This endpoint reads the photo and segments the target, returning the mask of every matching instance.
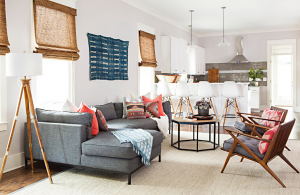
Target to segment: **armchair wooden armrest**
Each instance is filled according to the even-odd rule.
[[[240,116],[240,114],[244,115],[255,116],[262,117],[259,115],[247,113],[243,113],[237,112],[237,114],[239,114]]]
[[[280,121],[269,119],[267,119],[259,117],[248,117],[252,119],[257,119],[269,121],[278,122],[282,122]]]
[[[247,126],[247,124],[251,126],[258,127],[262,129],[267,129],[265,130],[273,129],[270,127],[264,126],[257,124],[249,123],[245,123]]]
[[[262,141],[271,142],[271,140],[269,140],[261,138],[247,134],[245,134],[235,130],[225,129],[227,132],[231,132],[236,133],[240,135],[242,135],[255,139]]]

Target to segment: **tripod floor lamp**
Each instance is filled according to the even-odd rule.
[[[2,176],[10,148],[15,128],[19,112],[20,105],[22,98],[24,92],[27,122],[29,145],[31,164],[31,168],[33,172],[33,160],[32,149],[31,128],[31,124],[30,113],[34,124],[39,143],[44,161],[48,176],[51,184],[53,182],[51,176],[49,167],[43,145],[35,112],[30,86],[30,79],[26,79],[26,76],[31,76],[42,75],[42,54],[32,53],[10,53],[6,55],[6,76],[24,76],[24,79],[20,79],[22,84],[19,98],[15,115],[6,151],[1,169],[0,176],[0,182],[2,177]]]

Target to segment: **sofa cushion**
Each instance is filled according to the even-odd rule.
[[[82,143],[82,153],[86,155],[99,156],[105,157],[120,158],[127,159],[131,159],[139,155],[133,150],[133,147],[131,143],[125,143],[121,144],[119,140],[112,134],[110,130],[107,132],[99,132],[99,133],[96,137],[92,139]],[[163,135],[161,132],[154,130],[145,130],[148,132],[153,136],[153,148],[159,145],[163,142]]]
[[[260,142],[259,140],[248,137],[247,136],[239,135],[238,138],[240,140],[252,151],[260,158],[263,159],[265,155],[266,154],[261,154],[259,150],[259,146],[258,146]],[[236,149],[235,147],[234,152],[248,157],[254,159],[240,144],[237,144]],[[229,139],[224,141],[223,146],[224,149],[229,151],[230,150],[234,140],[235,139],[231,138]]]
[[[122,118],[123,116],[123,103],[121,102],[112,103],[114,104],[114,106],[117,116],[117,118]]]
[[[117,115],[116,111],[115,110],[114,104],[112,103],[107,103],[109,104],[99,105],[93,105],[93,107],[95,107],[100,110],[103,114],[106,120],[107,121],[118,118]]]
[[[134,119],[128,120],[123,118],[119,118],[113,120],[107,121],[107,123],[109,130],[114,130],[131,129],[135,129],[139,128],[149,130],[159,130],[157,124],[157,122],[150,118],[144,119]]]

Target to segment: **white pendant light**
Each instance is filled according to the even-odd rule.
[[[191,52],[195,50],[196,50],[196,45],[193,44],[192,39],[192,14],[194,11],[195,10],[190,10],[191,14],[191,25],[188,26],[191,28],[191,41],[188,45],[188,47],[187,52]]]
[[[226,46],[230,46],[230,42],[229,44],[226,39],[224,37],[224,9],[227,7],[222,7],[223,11],[223,37],[222,41],[218,44],[219,47]]]

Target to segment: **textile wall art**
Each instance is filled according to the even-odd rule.
[[[89,45],[90,69],[90,80],[128,80],[128,51],[129,41],[123,41],[119,39],[114,39],[110,37],[104,37],[104,36],[87,33],[88,41]]]

